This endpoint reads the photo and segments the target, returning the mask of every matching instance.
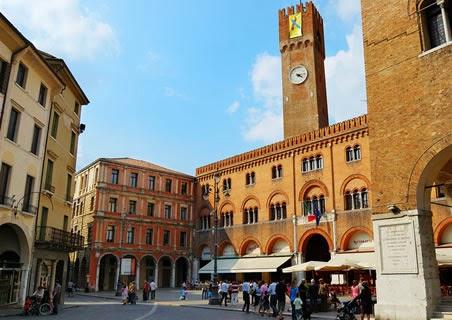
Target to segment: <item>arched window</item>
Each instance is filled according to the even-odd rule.
[[[346,148],[346,160],[347,162],[356,161],[361,159],[361,150],[360,145],[354,145],[356,146]]]
[[[313,210],[312,203],[311,199],[308,197],[304,199],[304,211],[303,211],[305,216],[311,214],[313,214]]]
[[[323,157],[321,155],[317,155],[316,158],[316,169],[322,169],[323,167]]]
[[[232,183],[231,178],[226,178],[228,179],[224,179],[223,182],[223,190],[231,190],[232,188]]]
[[[246,173],[246,180],[245,184],[248,185],[250,185],[250,174],[248,173]]]
[[[244,209],[243,219],[243,223],[246,224],[254,224],[258,223],[258,208],[256,207],[252,207],[250,208]]]
[[[278,165],[277,168],[277,177],[280,178],[283,176],[283,172],[282,165]]]
[[[286,219],[287,217],[286,203],[284,201],[281,205],[280,203],[272,204],[270,207],[270,219],[271,221],[280,220]]]
[[[354,190],[353,193],[353,209],[360,209],[361,207],[361,201],[360,192],[359,194],[358,190]]]
[[[302,172],[306,172],[310,171],[309,168],[309,160],[306,158],[304,158],[302,162]]]
[[[276,210],[275,205],[271,204],[270,209],[270,220],[272,221],[276,219]]]
[[[229,227],[233,226],[233,212],[231,211],[226,211],[221,214],[221,226],[224,227]]]
[[[348,162],[353,161],[353,155],[354,157],[353,150],[351,147],[347,147],[346,150],[346,161]]]
[[[316,161],[314,157],[312,155],[309,159],[309,169],[310,171],[315,170],[316,170]]]
[[[316,157],[312,156],[308,158],[304,158],[302,164],[302,172],[306,172],[323,169],[323,159],[322,155],[317,155]],[[282,173],[282,166],[281,168],[281,175]]]
[[[368,202],[368,192],[366,188],[365,188],[361,190],[361,200],[362,208],[367,208],[369,207]]]
[[[319,206],[320,212],[321,214],[325,213],[325,199],[324,195],[320,195],[319,200]]]
[[[421,6],[418,8],[421,15],[421,20],[423,28],[424,48],[426,50],[437,47],[445,43],[452,41],[451,34],[451,13],[452,11],[450,1],[446,1],[427,0],[422,2]]]
[[[277,177],[277,173],[276,166],[273,166],[272,169],[272,179],[276,179]]]
[[[254,185],[255,183],[255,172],[251,172],[250,177],[250,184]]]
[[[200,217],[200,229],[202,230],[206,230],[210,229],[210,219],[209,215],[204,215]]]
[[[353,152],[354,160],[360,160],[361,158],[361,152],[360,147],[359,145],[355,145],[353,149]]]
[[[344,196],[345,204],[345,210],[351,210],[353,209],[353,205],[352,196],[350,192],[351,191],[347,191]]]

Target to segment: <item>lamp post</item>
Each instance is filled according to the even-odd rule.
[[[220,181],[220,175],[218,172],[214,174],[214,186],[213,191],[209,186],[203,193],[203,199],[208,201],[210,192],[214,192],[214,208],[213,212],[214,220],[213,236],[214,242],[214,266],[213,277],[212,294],[209,300],[209,305],[219,305],[221,301],[218,292],[218,258],[218,234],[217,236],[218,228],[218,206],[220,199],[220,189],[219,185]],[[222,187],[222,191],[225,196],[228,196],[230,189]]]
[[[120,244],[119,248],[120,250],[119,254],[120,254],[119,262],[118,279],[115,296],[121,296],[122,292],[122,284],[121,280],[122,266],[122,253],[123,255],[122,249],[123,245],[123,241],[125,226],[125,221],[126,213],[125,212],[121,213],[121,220]]]

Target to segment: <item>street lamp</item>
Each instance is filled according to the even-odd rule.
[[[214,220],[214,229],[213,227],[214,235],[214,268],[213,277],[212,294],[209,300],[209,305],[219,305],[221,301],[218,292],[218,271],[217,267],[218,247],[218,238],[217,234],[218,228],[218,206],[220,199],[220,189],[219,185],[220,181],[220,175],[218,172],[214,174],[214,186],[213,191],[209,186],[205,189],[202,196],[204,200],[208,200],[210,192],[214,191],[214,208],[213,212]],[[229,186],[223,186],[221,189],[224,195],[225,196],[229,196],[230,189]]]
[[[125,232],[125,221],[126,213],[122,211],[121,216],[121,221],[120,219],[121,225],[120,240],[120,244],[119,248],[120,250],[119,255],[120,253],[118,273],[119,272],[115,296],[121,296],[122,292],[122,284],[121,280],[122,266],[122,261],[123,257],[122,256],[123,252],[122,252],[124,232]]]

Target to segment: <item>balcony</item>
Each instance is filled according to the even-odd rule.
[[[52,185],[48,183],[45,183],[43,193],[45,193],[51,196],[55,193],[55,187]]]
[[[36,232],[36,236],[35,243],[36,247],[41,248],[65,251],[70,252],[81,250],[84,246],[84,237],[78,234],[51,227],[37,227]]]

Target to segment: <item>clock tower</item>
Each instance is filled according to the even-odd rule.
[[[325,52],[323,26],[323,20],[312,2],[307,2],[304,6],[300,3],[295,7],[279,10],[279,42],[282,64],[283,107],[284,129],[284,139],[328,126],[328,114],[324,66]]]

